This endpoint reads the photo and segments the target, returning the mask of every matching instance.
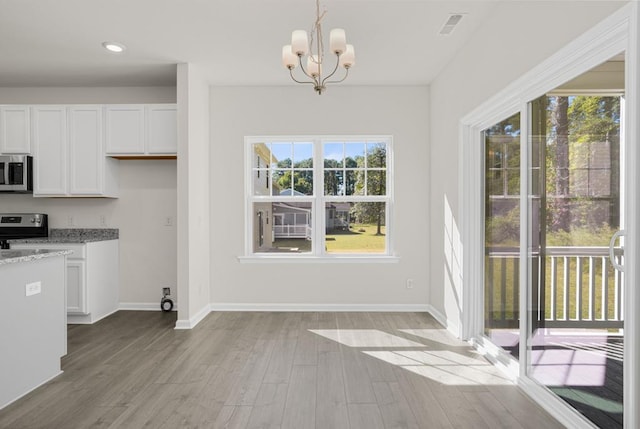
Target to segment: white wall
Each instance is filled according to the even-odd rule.
[[[564,2],[501,2],[490,18],[477,32],[469,43],[432,83],[431,90],[432,113],[430,174],[431,180],[430,212],[431,236],[430,240],[432,268],[429,279],[431,286],[431,305],[446,316],[450,329],[458,332],[462,302],[461,254],[464,243],[460,242],[460,180],[458,144],[460,119],[480,104],[624,4],[625,2],[570,1]]]
[[[209,132],[209,86],[200,68],[193,64],[179,64],[177,76],[178,118],[178,290],[179,308],[177,328],[191,328],[209,313],[210,293],[210,221],[209,210],[211,197],[209,155],[210,151]]]
[[[101,227],[100,216],[105,217],[107,227],[120,229],[120,301],[134,307],[159,309],[162,287],[171,287],[173,295],[177,292],[176,249],[176,226],[164,227],[167,216],[176,219],[176,160],[152,160],[138,161],[120,161],[120,199],[86,198],[34,198],[29,195],[0,194],[0,212],[40,212],[49,214],[50,228],[68,228],[68,218],[72,215],[75,227]],[[0,104],[62,104],[145,103],[176,103],[176,89],[169,87],[127,88],[0,88]]]
[[[330,86],[325,94],[317,96],[310,87],[292,84],[285,87],[211,87],[211,189],[214,196],[211,203],[211,298],[213,305],[242,307],[248,304],[305,304],[309,305],[336,304],[391,306],[418,305],[425,307],[429,300],[428,274],[429,162],[429,92],[427,87],[353,87],[342,85]],[[240,264],[237,257],[244,254],[244,137],[248,135],[288,135],[330,134],[384,134],[394,136],[395,184],[395,220],[392,229],[400,262],[396,264],[295,264],[288,263]],[[415,279],[415,289],[405,289],[406,278]]]

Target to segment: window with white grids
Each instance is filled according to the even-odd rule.
[[[307,136],[303,137],[246,137],[246,255],[276,257],[317,256],[335,257],[354,256],[389,256],[393,254],[391,247],[392,185],[392,139],[388,136]]]

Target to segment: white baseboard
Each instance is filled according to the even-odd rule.
[[[96,318],[93,318],[92,314],[82,315],[84,314],[79,314],[67,313],[67,324],[93,324],[111,315],[120,310],[120,307],[114,310],[104,314]]]
[[[447,320],[445,316],[431,305],[427,303],[426,307],[426,311],[431,314],[432,317],[439,323],[444,327],[447,328]]]
[[[162,311],[160,305],[160,301],[152,303],[133,303],[123,302],[119,303],[119,310],[123,310],[146,311]],[[177,304],[175,303],[172,311],[177,311]]]
[[[188,320],[180,319],[176,321],[175,329],[191,329],[195,327],[199,323],[211,312],[210,305],[205,305],[201,310]]]
[[[291,303],[213,303],[209,306],[211,311],[266,311],[289,312],[429,312],[428,305],[418,304],[313,304]]]

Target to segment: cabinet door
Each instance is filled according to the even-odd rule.
[[[13,154],[31,154],[30,135],[30,110],[28,106],[2,106],[0,109],[0,153]]]
[[[103,191],[103,174],[105,159],[103,148],[102,112],[101,106],[74,106],[69,108],[69,195],[100,195]]]
[[[77,314],[87,314],[85,274],[85,262],[83,261],[67,260],[67,312]]]
[[[109,105],[105,107],[106,124],[106,154],[143,154],[145,150],[145,109],[143,105]]]
[[[33,110],[34,171],[34,195],[65,195],[67,191],[67,115],[65,106],[35,106]]]
[[[153,105],[147,106],[147,144],[146,149],[149,154],[177,154],[177,112],[175,104],[167,105]]]

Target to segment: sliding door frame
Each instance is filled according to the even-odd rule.
[[[638,21],[640,23],[640,8],[636,2],[628,4],[556,53],[477,108],[461,120],[459,136],[461,205],[459,216],[462,220],[463,258],[463,288],[461,337],[471,341],[498,365],[506,368],[524,390],[528,394],[562,423],[570,427],[594,427],[588,420],[545,388],[527,376],[528,356],[526,348],[528,327],[528,293],[520,293],[520,361],[516,365],[496,348],[491,345],[483,334],[484,312],[484,247],[483,130],[520,111],[521,135],[521,206],[520,282],[521,288],[527,286],[529,277],[528,238],[528,169],[530,102],[620,53],[625,52],[626,142],[624,198],[626,202],[624,217],[629,222],[639,217],[640,174],[636,172],[640,159],[640,149],[633,142],[639,142],[640,87],[638,81],[640,70]],[[640,413],[632,408],[640,393],[640,340],[640,315],[634,310],[640,308],[640,292],[633,287],[626,287],[625,293],[624,416],[625,428],[640,427]],[[626,226],[625,251],[625,283],[631,286],[639,284],[640,252],[640,228],[632,223]]]

